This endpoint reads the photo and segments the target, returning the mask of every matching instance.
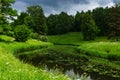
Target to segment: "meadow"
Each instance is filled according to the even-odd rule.
[[[78,47],[78,51],[79,49],[80,53],[83,53],[87,55],[92,56],[103,58],[111,60],[118,60],[119,62],[120,58],[120,43],[118,42],[92,42],[94,43],[89,43],[80,45],[80,47]]]

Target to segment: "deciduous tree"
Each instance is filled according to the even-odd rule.
[[[82,18],[81,29],[84,39],[85,40],[94,40],[98,31],[98,29],[96,25],[94,20],[93,19],[91,14],[87,13],[86,14],[82,14]]]

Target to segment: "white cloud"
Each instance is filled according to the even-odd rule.
[[[25,11],[26,11],[27,3],[20,1],[16,1],[14,5],[12,5],[13,8],[19,11],[17,12],[19,13]]]

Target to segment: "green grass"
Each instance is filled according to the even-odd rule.
[[[92,42],[94,43],[89,43],[83,44],[78,48],[80,52],[80,53],[84,53],[88,55],[93,56],[104,58],[112,60],[120,60],[120,43],[118,42]]]
[[[34,67],[34,66],[27,64],[24,63],[20,61],[16,58],[14,57],[13,53],[20,52],[19,50],[23,51],[38,49],[46,48],[50,46],[52,46],[52,44],[47,42],[43,42],[35,40],[28,40],[28,41],[24,43],[20,42],[14,42],[12,39],[12,42],[10,38],[9,40],[7,36],[3,38],[9,42],[4,41],[6,42],[1,41],[3,42],[0,42],[0,80],[70,80],[67,76],[63,75],[59,72],[50,72],[40,69]]]
[[[96,39],[91,41],[83,41],[83,37],[81,32],[69,32],[69,33],[61,35],[56,35],[48,36],[48,41],[53,43],[60,44],[66,44],[70,45],[68,44],[77,45],[81,45],[82,43],[86,43],[97,42],[101,42],[101,41],[105,42],[109,42],[110,41],[106,39],[108,38],[104,36],[105,37],[96,37]]]
[[[48,41],[53,43],[62,44],[77,44],[81,42],[82,40],[82,34],[79,32],[72,32],[62,35],[58,35],[48,36]]]
[[[14,38],[4,35],[0,35],[0,41],[10,42],[14,40]]]
[[[1,47],[6,49],[6,53],[9,53],[7,52],[12,53],[18,53],[18,52],[31,50],[38,49],[45,47],[53,46],[52,45],[52,44],[48,42],[46,43],[47,42],[43,42],[35,40],[29,40],[25,42],[15,42],[9,43],[1,42],[0,45]]]
[[[68,77],[66,76],[61,75],[63,74],[58,73],[54,72],[56,73],[51,73],[47,71],[46,71],[36,68],[35,67],[21,62],[12,55],[13,54],[0,53],[0,79],[3,80],[68,80]]]
[[[49,43],[50,42],[57,44],[59,44],[53,48],[56,49],[59,51],[62,50],[60,51],[65,51],[69,52],[68,51],[70,52],[71,49],[74,49],[72,48],[70,46],[73,45],[80,45],[79,50],[81,53],[84,53],[88,55],[95,56],[107,59],[114,60],[120,60],[120,43],[118,42],[109,42],[111,41],[106,38],[108,37],[103,36],[105,37],[98,37],[94,40],[90,41],[83,41],[83,38],[81,33],[79,32],[71,32],[66,34],[60,35],[58,35],[48,36]],[[73,47],[75,48],[77,46]],[[69,47],[71,48],[69,50]],[[61,44],[61,48],[60,46]],[[62,45],[63,44],[65,45]]]

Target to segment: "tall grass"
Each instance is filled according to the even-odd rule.
[[[78,46],[78,50],[80,51],[80,53],[88,54],[87,55],[99,57],[108,59],[113,60],[120,60],[120,43],[118,42],[94,42],[92,43],[82,44],[79,48]]]

